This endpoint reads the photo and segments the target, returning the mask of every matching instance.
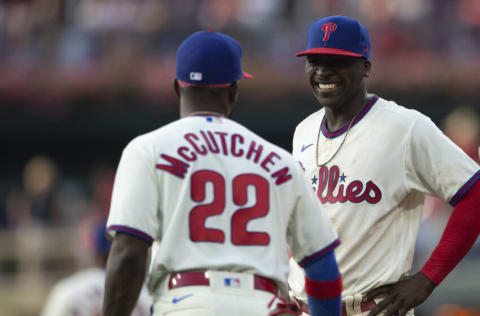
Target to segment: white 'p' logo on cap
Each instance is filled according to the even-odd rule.
[[[203,80],[202,79],[202,73],[198,72],[190,72],[190,80],[199,81]]]

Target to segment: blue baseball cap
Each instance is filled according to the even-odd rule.
[[[359,57],[370,59],[370,41],[367,29],[355,19],[345,16],[331,16],[318,20],[312,24],[309,30],[307,46],[306,50],[296,54],[296,56],[303,56],[311,54],[326,54],[341,55]]]
[[[229,84],[243,78],[253,78],[253,76],[243,71],[241,63],[242,50],[238,42],[233,38],[220,32],[208,31],[199,31],[189,36],[179,47],[177,52],[176,71],[176,78],[181,85],[218,86]]]

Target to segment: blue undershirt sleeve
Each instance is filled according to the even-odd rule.
[[[306,277],[311,280],[323,282],[334,281],[341,277],[334,252],[332,249],[331,251],[312,262],[304,266]],[[328,299],[321,299],[312,297],[308,294],[308,303],[310,312],[312,316],[341,316],[341,295]]]

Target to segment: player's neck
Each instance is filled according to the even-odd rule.
[[[364,106],[368,100],[370,96],[366,92],[354,98],[353,97],[352,101],[339,106],[334,108],[332,107],[325,107],[325,114],[327,122],[327,127],[329,131],[335,131],[340,129],[351,122],[358,114]]]
[[[226,115],[217,112],[211,111],[196,111],[188,114],[187,116],[220,116],[225,117]]]
[[[207,104],[209,105],[201,104],[184,104],[180,103],[180,117],[184,118],[185,117],[197,115],[214,115],[219,116],[228,117],[229,115],[228,107],[223,105]]]
[[[211,114],[214,113],[221,116],[229,117],[232,112],[237,100],[237,84],[233,84],[227,88],[216,88],[180,89],[180,117],[184,117],[192,115],[192,113],[206,112]]]

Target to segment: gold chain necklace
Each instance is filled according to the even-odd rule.
[[[344,144],[350,129],[357,115],[356,114],[352,120],[351,120],[345,133],[345,135],[341,143],[337,149],[331,157],[326,161],[320,164],[319,165],[318,160],[319,152],[318,154],[319,146],[319,142],[321,133],[322,125],[322,123],[320,126],[317,137],[316,148],[316,163],[317,167],[321,167],[324,166],[330,162],[336,155]]]
[[[357,114],[353,117],[348,126],[347,130],[343,139],[339,146],[330,158],[326,161],[320,164],[319,165],[318,158],[319,142],[321,134],[323,119],[320,125],[317,137],[316,148],[316,163],[317,167],[321,167],[324,166],[333,160],[333,159],[342,147],[345,142],[349,132],[353,124],[353,123],[363,110],[370,102],[373,99],[374,95],[372,96],[367,98],[367,100],[365,104],[360,109]],[[326,124],[326,112],[324,115],[325,121],[325,126]]]

